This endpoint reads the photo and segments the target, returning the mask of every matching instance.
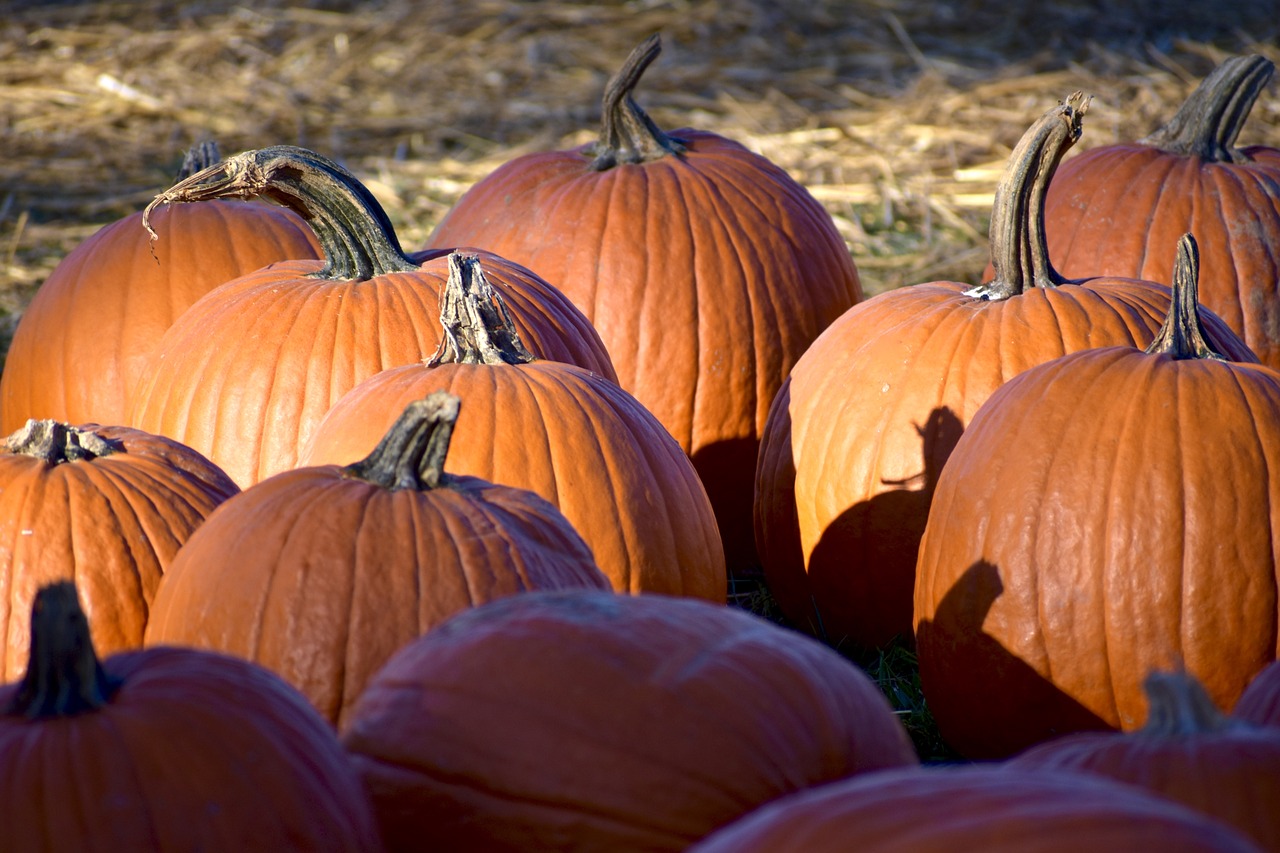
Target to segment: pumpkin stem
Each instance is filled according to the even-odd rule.
[[[1256,101],[1274,73],[1274,62],[1260,55],[1227,58],[1205,78],[1168,122],[1139,142],[1169,153],[1187,156],[1197,156],[1208,162],[1245,163],[1253,159],[1244,151],[1234,148],[1235,141]]]
[[[425,363],[430,368],[444,363],[467,364],[522,364],[534,361],[535,357],[521,342],[513,320],[498,290],[488,282],[477,256],[454,251],[448,256],[449,274],[440,298],[443,335],[437,350]]]
[[[1018,142],[996,189],[990,226],[993,280],[965,292],[969,295],[994,302],[1021,294],[1027,287],[1054,287],[1067,281],[1052,266],[1048,257],[1044,218],[1044,202],[1050,181],[1063,155],[1081,137],[1083,117],[1092,98],[1076,91],[1033,124]]]
[[[1144,679],[1143,688],[1148,700],[1148,720],[1138,734],[1145,736],[1168,737],[1192,735],[1222,731],[1239,725],[1239,722],[1223,714],[1216,706],[1199,680],[1185,671],[1173,672],[1152,672]]]
[[[212,140],[205,140],[185,152],[182,163],[176,176],[176,181],[181,181],[198,172],[216,165],[221,162],[221,155],[217,143]]]
[[[637,164],[659,159],[671,154],[681,154],[687,149],[684,142],[668,135],[658,127],[633,99],[632,94],[644,72],[662,50],[659,34],[653,34],[633,50],[620,69],[609,81],[604,92],[602,121],[599,139],[586,150],[594,159],[590,167],[595,171],[605,171],[619,164]]]
[[[123,451],[122,445],[91,432],[50,419],[41,420],[29,419],[25,425],[4,440],[4,450],[41,459],[49,465],[88,460]]]
[[[229,197],[242,198],[265,197],[299,213],[316,234],[327,264],[312,277],[334,280],[363,281],[380,275],[419,269],[402,250],[390,220],[370,191],[353,175],[337,163],[317,153],[299,147],[283,145],[245,152],[190,175],[159,195],[144,210],[143,223],[154,241],[158,237],[149,224],[149,213],[158,205],[179,202],[193,202]]]
[[[446,483],[447,477],[443,469],[460,406],[460,398],[440,389],[423,399],[411,402],[367,458],[342,468],[344,475],[371,483],[389,490],[411,489],[421,491],[439,488]]]
[[[70,581],[57,581],[44,586],[38,591],[33,601],[30,622],[30,649],[26,673],[4,713],[31,719],[69,716],[97,709],[106,704],[121,682],[107,676],[94,651],[87,618],[82,610],[74,583]]]
[[[1204,359],[1226,361],[1226,357],[1214,350],[1208,341],[1206,332],[1200,318],[1198,296],[1199,257],[1198,246],[1193,236],[1188,232],[1179,240],[1173,276],[1171,307],[1162,327],[1145,351],[1150,354],[1163,354],[1175,359]]]

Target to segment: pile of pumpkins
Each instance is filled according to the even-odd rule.
[[[656,35],[637,47],[605,89],[599,140],[580,149],[521,155],[467,191],[421,250],[406,252],[373,194],[346,168],[313,150],[274,145],[221,160],[210,146],[193,151],[174,187],[73,250],[42,286],[19,323],[0,383],[0,651],[0,812],[8,849],[617,850],[1071,849],[1280,850],[1280,414],[1280,151],[1234,143],[1274,67],[1262,56],[1228,58],[1159,132],[1062,160],[1082,132],[1089,98],[1075,92],[1034,121],[1012,154],[992,207],[991,264],[980,283],[927,282],[863,299],[856,265],[826,211],[780,167],[713,132],[659,129],[632,96],[661,47]],[[972,764],[924,766],[884,694],[839,648],[868,649],[913,644],[927,701],[944,738]],[[795,631],[726,604],[728,578],[758,569]]]

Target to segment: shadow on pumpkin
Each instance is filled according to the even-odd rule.
[[[914,578],[919,546],[940,471],[964,431],[960,418],[947,407],[935,408],[923,424],[915,425],[921,441],[920,473],[904,480],[886,481],[881,485],[891,489],[847,509],[826,528],[810,558],[809,583],[813,604],[806,628],[835,647],[862,650],[883,647],[896,640],[911,645]]]
[[[759,561],[755,545],[752,521],[755,470],[760,441],[754,438],[740,438],[720,441],[701,447],[691,455],[691,459],[711,502],[722,538],[729,575],[746,576],[759,575]]]
[[[1096,730],[1113,731],[1110,725],[1061,690],[983,630],[989,612],[1004,589],[997,565],[981,560],[971,565],[936,605],[932,619],[921,621],[916,636],[922,690],[943,739],[962,756],[976,760],[1005,758],[1032,745],[1073,732]]]

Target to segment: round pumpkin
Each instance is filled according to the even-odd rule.
[[[216,507],[239,490],[221,470],[194,451],[168,439],[128,428],[90,425],[75,427],[49,420],[31,422],[4,440],[0,453],[0,590],[0,678],[7,681],[21,675],[27,663],[29,635],[28,615],[37,589],[54,580],[73,579],[82,591],[96,647],[107,654],[140,646],[157,585],[180,548]]]
[[[1213,264],[1204,269],[1200,284],[1201,300],[1240,333],[1265,364],[1280,369],[1280,169],[1280,150],[1260,145],[1236,147],[1236,141],[1254,103],[1274,73],[1274,63],[1260,55],[1229,57],[1206,78],[1165,126],[1140,141],[1099,146],[1064,162],[1045,199],[1045,225],[1051,254],[1065,276],[1105,274],[1168,281],[1173,268],[1168,247],[1183,233],[1192,232]]]
[[[1235,717],[1255,724],[1280,726],[1280,660],[1269,664],[1251,680],[1231,712]]]
[[[386,370],[362,382],[337,401],[317,426],[302,456],[303,465],[345,464],[368,453],[405,403],[441,389],[467,400],[453,445],[450,465],[455,472],[530,490],[556,505],[589,544],[598,564],[617,591],[689,595],[723,603],[727,593],[725,558],[712,509],[691,462],[652,414],[618,385],[573,365],[534,358],[523,345],[498,292],[488,281],[480,261],[464,258],[457,263],[441,297],[441,348],[427,362]]]
[[[41,589],[32,607],[31,661],[21,682],[0,687],[0,817],[4,830],[4,849],[13,853],[113,853],[120,851],[262,850],[375,851],[380,847],[370,802],[332,730],[292,688],[262,668],[227,656],[176,648],[130,651],[98,660],[72,582],[58,582]]]
[[[857,269],[828,212],[784,170],[740,144],[715,133],[687,128],[665,133],[632,98],[641,76],[662,49],[656,34],[637,47],[606,87],[599,140],[571,150],[537,152],[517,157],[471,187],[437,225],[429,246],[477,245],[526,265],[562,290],[593,322],[612,355],[621,385],[651,411],[691,456],[717,513],[731,571],[755,567],[751,511],[752,473],[769,405],[790,368],[819,333],[862,296]]]
[[[330,723],[343,728],[357,697],[371,677],[397,649],[465,608],[530,589],[609,588],[587,545],[560,512],[534,493],[443,471],[460,406],[459,399],[441,392],[409,404],[368,458],[348,466],[305,467],[283,472],[242,492],[219,508],[181,550],[158,589],[146,635],[147,645],[185,645],[236,655],[267,667],[298,688]]]
[[[949,853],[980,850],[986,853],[1074,853],[1081,850],[1114,852],[1142,850],[1194,853],[1258,850],[1236,830],[1182,806],[1132,786],[1080,773],[1025,769],[1017,770],[980,766],[888,770],[812,788],[772,802],[691,847],[688,853],[906,853]]]
[[[1196,678],[1184,672],[1153,672],[1143,683],[1150,704],[1146,724],[1134,733],[1079,733],[1040,744],[1010,759],[1005,765],[1012,768],[1033,767],[1094,773],[1148,789],[1233,826],[1268,850],[1280,850],[1280,737],[1280,729],[1254,725],[1219,712]]]
[[[521,594],[466,611],[402,649],[369,684],[342,739],[371,793],[388,850],[680,850],[763,802],[808,786],[854,774],[918,763],[910,741],[879,689],[854,665],[815,641],[735,608],[661,595],[622,596],[586,590]]]
[[[9,434],[31,418],[83,423],[125,424],[128,397],[161,336],[182,312],[214,287],[278,260],[319,257],[319,247],[309,227],[293,212],[274,204],[228,199],[213,204],[160,210],[149,221],[158,239],[153,242],[142,225],[143,212],[136,212],[102,228],[67,254],[44,281],[22,314],[6,356],[0,383],[0,433]],[[201,147],[187,155],[179,180],[218,160],[216,148]]]
[[[1208,345],[1196,313],[1195,280],[1199,261],[1190,234],[1179,243],[1173,305],[1166,325],[1146,351],[1131,347],[1110,347],[1071,354],[1012,378],[976,413],[940,475],[920,552],[914,599],[921,686],[944,739],[968,757],[1001,757],[1074,730],[1141,728],[1148,709],[1141,682],[1151,670],[1183,667],[1201,681],[1218,707],[1231,708],[1249,681],[1276,656],[1280,607],[1280,435],[1280,373],[1257,364],[1226,361]]]
[[[439,344],[438,292],[448,273],[449,251],[405,256],[383,209],[353,174],[321,155],[289,145],[247,152],[194,175],[157,197],[153,205],[175,202],[202,202],[227,196],[262,195],[295,208],[318,234],[325,260],[290,261],[255,271],[225,284],[189,308],[160,340],[131,399],[130,424],[187,443],[220,465],[242,488],[295,465],[312,428],[335,401],[361,380],[387,368],[421,361]],[[551,359],[569,359],[610,379],[615,375],[603,344],[583,315],[552,287],[524,268],[484,253],[486,268],[505,294],[523,339],[534,352]]]
[[[997,190],[991,225],[991,254],[998,276],[978,289],[957,281],[923,283],[882,293],[848,310],[819,337],[799,361],[776,397],[763,435],[755,489],[756,536],[767,584],[792,623],[833,643],[875,648],[912,636],[912,594],[918,549],[940,471],[976,411],[1001,384],[1028,368],[1081,349],[1112,345],[1148,345],[1169,309],[1169,288],[1153,282],[1105,277],[1067,281],[1055,271],[1043,242],[1043,195],[1062,156],[1079,137],[1088,100],[1078,92],[1034,122],[1015,149]],[[1216,337],[1242,358],[1253,356],[1217,318],[1207,319]]]

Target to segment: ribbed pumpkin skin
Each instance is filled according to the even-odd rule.
[[[727,587],[724,554],[711,506],[690,461],[652,415],[624,390],[579,368],[548,360],[522,365],[412,365],[385,371],[360,384],[336,403],[315,430],[301,460],[304,465],[349,464],[369,453],[407,403],[443,389],[464,401],[449,453],[449,471],[533,491],[557,506],[589,544],[598,565],[618,592],[664,592],[725,602]]]
[[[1147,850],[1199,853],[1258,850],[1246,838],[1226,826],[1193,811],[1133,787],[1077,773],[1003,769],[992,766],[893,770],[862,776],[803,791],[772,803],[690,848],[689,853],[840,853],[853,850],[873,853],[947,853],[982,850],[986,853],[1073,853],[1084,850],[1112,853]]]
[[[1233,826],[1256,841],[1265,850],[1280,850],[1280,768],[1280,728],[1240,726],[1223,731],[1182,736],[1155,737],[1136,734],[1080,733],[1041,744],[1009,760],[1004,766],[1087,772],[1142,787]]]
[[[1024,370],[1072,351],[1110,345],[1150,343],[1170,307],[1170,289],[1135,280],[1099,278],[1052,288],[1033,288],[1003,301],[985,301],[963,295],[967,285],[950,282],[922,284],[883,293],[854,307],[823,333],[797,364],[777,397],[763,436],[755,486],[756,539],[769,586],[787,616],[800,627],[835,642],[850,640],[862,646],[880,646],[897,636],[911,637],[912,592],[918,546],[939,472],[976,410],[1001,384]],[[1206,324],[1222,342],[1234,337],[1215,318],[1205,316]],[[1247,353],[1235,339],[1232,351],[1242,357]]]
[[[127,428],[86,425],[80,428],[119,443],[124,449],[106,456],[51,465],[36,457],[0,451],[0,589],[0,643],[3,650],[3,680],[14,680],[25,671],[29,647],[29,613],[37,588],[53,580],[74,579],[88,615],[95,647],[103,654],[140,646],[156,587],[181,546],[220,503],[239,490],[221,470],[195,452],[167,439]]]
[[[859,773],[917,763],[911,743],[879,690],[855,666],[816,642],[733,608],[659,595],[621,596],[584,591],[518,595],[466,612],[406,647],[379,673],[357,705],[354,722],[342,738],[373,796],[388,850],[680,850],[753,807],[805,786]]]
[[[1249,683],[1232,712],[1234,716],[1257,725],[1280,726],[1280,660],[1268,665]]]
[[[1135,143],[1098,147],[1062,163],[1046,196],[1045,225],[1050,255],[1062,275],[1123,275],[1166,283],[1172,274],[1173,254],[1167,250],[1183,233],[1192,232],[1206,254],[1199,285],[1201,302],[1241,334],[1265,365],[1280,369],[1280,301],[1275,296],[1276,282],[1280,280],[1280,150],[1258,146],[1242,148],[1254,161],[1236,164],[1205,161]]]
[[[369,801],[332,732],[300,695],[265,670],[239,660],[198,651],[169,648],[121,653],[102,661],[107,674],[124,680],[107,705],[95,711],[43,721],[0,714],[0,811],[6,852],[20,853],[114,853],[118,851],[265,850],[370,851],[381,850]],[[0,687],[0,705],[7,705],[16,687]]]
[[[1200,680],[1219,708],[1231,708],[1253,676],[1276,657],[1280,616],[1280,480],[1270,474],[1280,469],[1280,375],[1262,366],[1149,355],[1131,348],[1116,347],[1075,354],[1028,371],[1001,387],[975,416],[941,474],[920,551],[914,599],[922,687],[945,739],[971,758],[1005,756],[1051,737],[1083,729],[1140,727],[1147,713],[1142,681],[1152,669],[1184,668]]]
[[[611,354],[621,385],[651,410],[692,457],[715,506],[732,565],[747,563],[753,555],[750,509],[751,474],[770,402],[793,365],[818,334],[861,297],[859,278],[848,250],[824,208],[782,170],[735,142],[711,133],[683,128],[670,133],[688,145],[686,154],[594,172],[586,149],[527,154],[503,166],[468,190],[429,239],[432,246],[477,245],[524,264],[562,290],[591,320]]]
[[[146,636],[147,645],[180,644],[227,653],[265,665],[301,691],[330,723],[342,728],[363,686],[397,649],[465,608],[523,591],[575,587],[609,589],[586,544],[560,513],[533,493],[456,476],[448,486],[420,492],[412,489],[389,490],[342,474],[336,465],[289,470],[256,485],[220,508],[184,547],[159,586]]]
[[[413,258],[423,264],[417,272],[382,274],[366,281],[326,280],[309,277],[323,266],[322,260],[286,262],[231,281],[190,308],[162,339],[132,400],[130,424],[186,443],[218,463],[242,488],[297,465],[298,454],[316,423],[339,397],[363,379],[388,368],[418,362],[434,353],[440,338],[438,293],[448,276],[447,253],[427,253]],[[521,267],[485,253],[478,253],[486,274],[506,300],[522,340],[539,357],[570,360],[609,378],[613,376],[608,354],[586,320],[561,294]]]
[[[139,211],[103,228],[72,250],[42,284],[18,323],[0,382],[0,433],[14,432],[30,418],[79,423],[125,424],[128,395],[140,377],[145,361],[167,329],[183,311],[214,287],[279,260],[320,256],[314,236],[301,217],[279,206],[258,202],[218,201],[211,204],[160,209],[150,221],[159,238],[152,244]]]

